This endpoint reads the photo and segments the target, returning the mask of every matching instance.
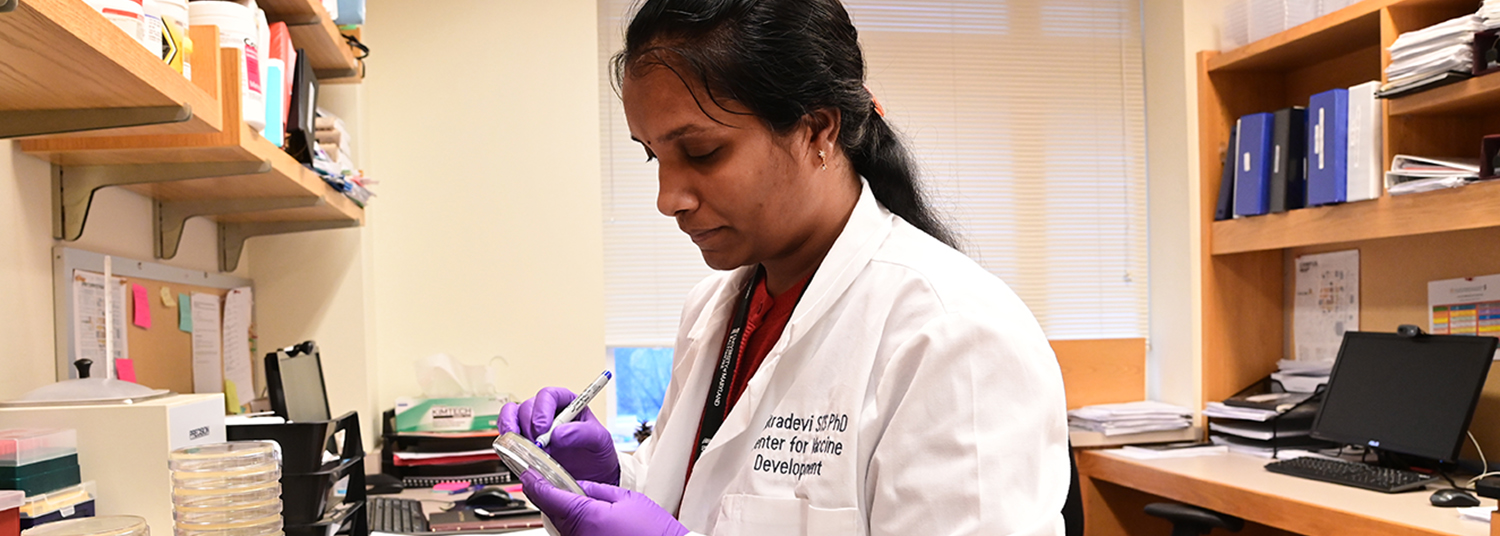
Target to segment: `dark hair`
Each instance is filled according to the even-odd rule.
[[[613,58],[614,82],[618,88],[630,68],[656,64],[678,71],[679,64],[698,77],[715,104],[725,99],[740,103],[777,133],[787,133],[818,109],[839,109],[841,117],[838,140],[857,172],[865,178],[878,201],[911,224],[952,247],[956,245],[953,235],[930,209],[922,193],[912,158],[892,127],[876,111],[873,97],[864,84],[865,64],[857,33],[846,10],[838,0],[645,0],[627,27],[625,48]],[[667,66],[665,57],[677,60]]]

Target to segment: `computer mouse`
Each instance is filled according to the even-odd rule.
[[[404,488],[402,480],[391,475],[378,473],[374,474],[366,475],[367,494],[374,495],[400,493]]]
[[[1478,506],[1480,503],[1479,499],[1466,491],[1459,489],[1450,488],[1448,489],[1441,489],[1433,493],[1430,498],[1431,505],[1441,507],[1467,507]]]
[[[471,508],[482,508],[488,510],[498,510],[515,506],[520,502],[499,486],[486,486],[472,493],[465,501],[465,505]]]

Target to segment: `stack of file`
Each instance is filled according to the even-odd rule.
[[[1070,428],[1101,433],[1108,436],[1183,429],[1191,425],[1192,411],[1184,407],[1153,401],[1095,405],[1068,411]]]
[[[1333,361],[1298,361],[1286,359],[1279,361],[1279,370],[1271,375],[1272,379],[1278,381],[1286,391],[1294,393],[1314,393],[1319,385],[1327,385],[1333,366]]]
[[[1484,29],[1489,29],[1500,28],[1500,0],[1485,0],[1483,4],[1475,15],[1482,19],[1482,25]]]
[[[1309,437],[1318,404],[1308,401],[1312,396],[1311,392],[1291,392],[1275,379],[1276,375],[1293,379],[1292,383],[1302,390],[1325,382],[1329,364],[1320,362],[1315,364],[1282,360],[1282,371],[1222,402],[1209,402],[1203,414],[1213,420],[1209,423],[1210,441],[1217,445],[1226,446],[1230,451],[1264,457],[1271,457],[1287,450],[1310,450],[1320,448],[1324,444]]]
[[[1409,194],[1462,186],[1479,179],[1480,167],[1477,159],[1469,158],[1448,158],[1442,159],[1402,155],[1396,155],[1393,159],[1391,169],[1386,174],[1386,189],[1393,195]]]
[[[1474,60],[1472,48],[1475,33],[1483,29],[1483,18],[1477,15],[1466,15],[1424,29],[1402,34],[1390,45],[1391,64],[1386,70],[1387,80],[1379,96],[1386,98],[1391,98],[1461,80],[1471,76]]]

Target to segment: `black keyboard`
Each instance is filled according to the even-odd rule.
[[[429,522],[423,512],[420,501],[413,499],[407,499],[384,497],[372,497],[367,500],[369,527],[370,532],[382,532],[404,534],[416,534],[430,532]]]
[[[1412,471],[1379,467],[1367,464],[1312,457],[1300,457],[1291,459],[1275,461],[1266,465],[1265,469],[1272,472],[1388,493],[1393,493],[1420,489],[1429,483],[1437,481],[1437,477]]]

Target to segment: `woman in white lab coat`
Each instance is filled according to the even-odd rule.
[[[559,491],[531,470],[522,477],[528,495],[564,535],[620,534],[679,535],[694,532],[717,535],[1061,535],[1061,512],[1070,483],[1063,388],[1056,360],[1032,314],[1007,286],[951,246],[952,238],[922,201],[913,164],[866,86],[856,31],[838,0],[647,0],[634,17],[614,66],[630,130],[659,168],[658,210],[675,219],[718,273],[699,284],[688,297],[677,339],[672,379],[653,436],[632,456],[616,456],[607,430],[590,414],[557,427],[546,450],[583,483],[587,497]],[[565,389],[547,388],[529,401],[502,410],[500,428],[535,438],[551,428],[553,416],[575,396]]]

